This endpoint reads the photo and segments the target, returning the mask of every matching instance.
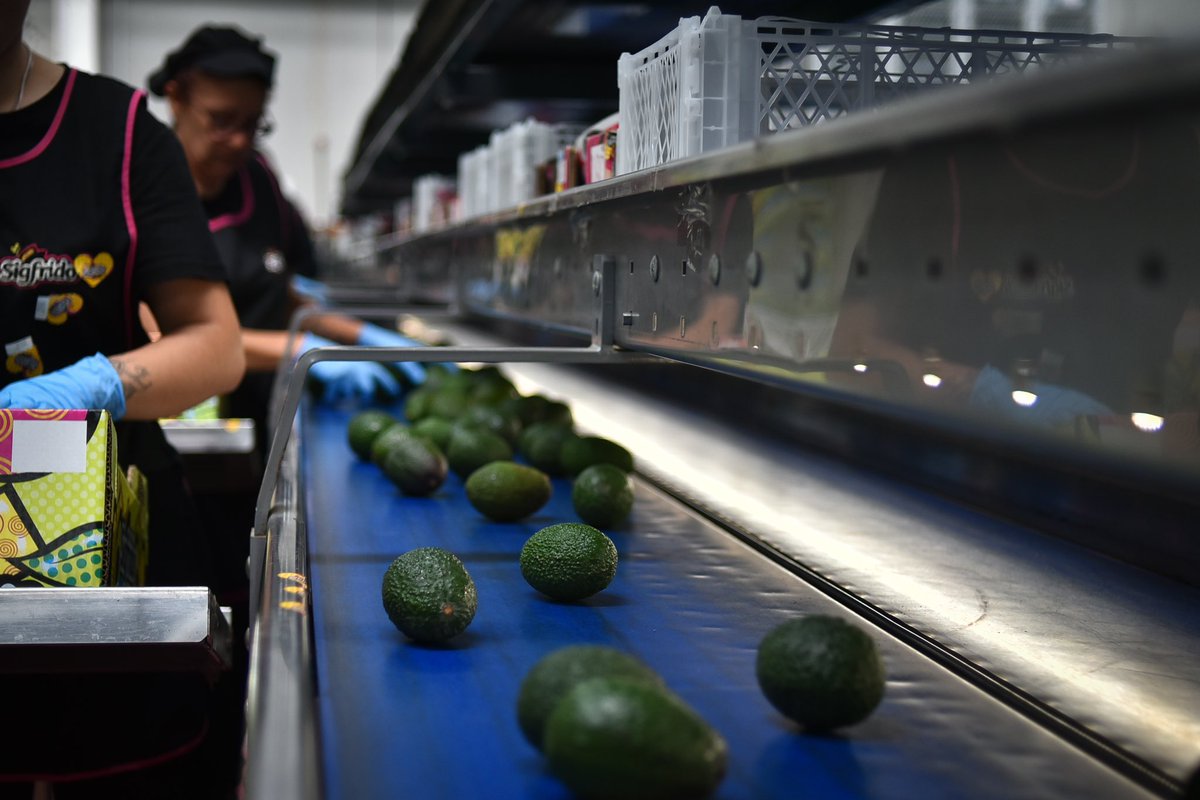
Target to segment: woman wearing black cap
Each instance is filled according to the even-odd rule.
[[[308,318],[309,332],[289,354],[286,330],[292,314],[306,301],[291,287],[294,274],[313,275],[313,249],[301,216],[281,192],[278,181],[264,157],[254,149],[257,138],[271,130],[264,111],[273,82],[275,57],[261,47],[261,41],[231,27],[208,26],[195,30],[147,81],[150,91],[169,100],[174,123],[225,267],[241,325],[249,375],[230,399],[230,414],[255,418],[263,431],[272,371],[306,349],[324,344],[341,343],[374,346],[413,346],[418,344],[396,333],[356,319],[331,314]],[[356,397],[369,399],[381,393],[396,397],[402,387],[388,370],[373,362],[320,362],[311,371],[324,385],[326,398]],[[398,365],[409,380],[418,384],[425,375],[417,363]]]
[[[0,408],[87,408],[107,410],[118,421],[118,457],[124,464],[135,463],[149,478],[151,531],[148,582],[163,585],[206,585],[209,577],[202,532],[177,458],[155,421],[238,384],[245,366],[235,311],[177,140],[146,111],[143,94],[115,81],[84,73],[38,56],[21,38],[30,0],[0,3],[0,338],[5,350],[0,369]],[[0,752],[0,794],[15,780],[69,780],[58,796],[67,797],[72,785],[88,796],[101,796],[118,782],[123,791],[145,779],[157,786],[163,773],[204,740],[206,689],[169,675],[34,677],[10,682],[5,701],[6,737]],[[68,714],[85,686],[97,699],[94,722],[68,724]],[[139,302],[152,309],[163,335],[152,343],[136,321]]]

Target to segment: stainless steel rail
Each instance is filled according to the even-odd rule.
[[[0,591],[0,673],[194,671],[213,677],[231,664],[231,636],[229,619],[206,587],[123,587],[79,588],[57,587],[53,588],[7,588]]]
[[[286,479],[278,484],[268,530],[262,541],[263,566],[269,579],[264,582],[262,573],[251,573],[251,604],[257,603],[257,623],[251,627],[251,654],[247,692],[246,738],[247,764],[244,784],[247,798],[284,797],[311,800],[321,797],[315,713],[308,571],[307,543],[296,464],[295,442],[286,452]],[[257,599],[262,585],[261,604]]]

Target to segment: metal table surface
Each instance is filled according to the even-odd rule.
[[[461,481],[453,475],[432,499],[403,498],[375,466],[355,460],[344,437],[352,410],[309,405],[302,417],[300,475],[305,487],[321,769],[326,798],[568,798],[569,792],[547,773],[544,759],[521,737],[514,714],[519,682],[540,656],[570,643],[605,643],[636,654],[658,671],[669,685],[725,736],[730,746],[729,771],[717,798],[869,797],[875,798],[1146,797],[1150,794],[876,628],[888,670],[887,695],[870,720],[834,736],[805,736],[775,713],[760,693],[753,673],[757,643],[771,627],[801,612],[849,613],[797,577],[640,480],[633,515],[623,529],[611,532],[622,560],[610,589],[580,604],[550,603],[520,577],[517,555],[526,538],[546,523],[575,520],[567,481],[555,480],[552,501],[522,524],[490,524],[467,503]],[[424,545],[442,546],[460,555],[479,588],[479,613],[466,633],[442,647],[414,646],[392,627],[381,606],[380,589],[384,569],[399,553]]]
[[[163,587],[25,588],[7,587],[0,590],[0,674],[75,673],[169,671],[198,672],[212,678],[230,666],[231,658],[230,610],[219,605],[208,587]]]

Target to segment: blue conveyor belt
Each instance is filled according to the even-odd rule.
[[[565,800],[570,796],[520,734],[514,711],[519,684],[530,667],[546,653],[569,643],[605,643],[636,654],[659,672],[670,686],[726,737],[731,767],[717,798],[1013,798],[1146,797],[1140,789],[873,627],[888,666],[886,699],[868,721],[834,736],[805,736],[774,711],[760,694],[754,675],[756,645],[771,627],[799,613],[847,613],[803,581],[639,481],[633,516],[624,529],[610,532],[621,556],[617,576],[608,590],[580,604],[554,604],[530,588],[519,573],[518,554],[527,537],[546,524],[575,520],[568,481],[556,480],[552,500],[538,515],[520,524],[490,524],[468,504],[461,481],[454,474],[432,499],[403,498],[375,466],[355,460],[345,440],[348,411],[313,406],[303,412],[301,464],[308,527],[320,740],[325,796],[331,800],[515,798]],[[458,553],[477,584],[480,608],[469,631],[441,647],[409,643],[390,623],[380,601],[382,575],[394,556],[428,544]]]

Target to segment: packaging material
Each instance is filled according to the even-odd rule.
[[[147,481],[135,467],[123,474],[117,462],[115,429],[107,411],[0,409],[0,586],[135,586],[144,584],[149,553]]]
[[[500,130],[493,131],[488,144],[460,156],[458,162],[458,181],[461,214],[463,219],[513,208],[549,191],[540,173],[543,164],[572,142],[579,129],[573,126],[546,123],[530,118]]]
[[[553,191],[558,192],[584,184],[582,158],[579,148],[572,145],[569,145],[560,149],[553,163]]]
[[[588,184],[611,178],[615,175],[618,125],[614,123],[601,131],[588,135],[585,142],[583,161],[584,180]]]

